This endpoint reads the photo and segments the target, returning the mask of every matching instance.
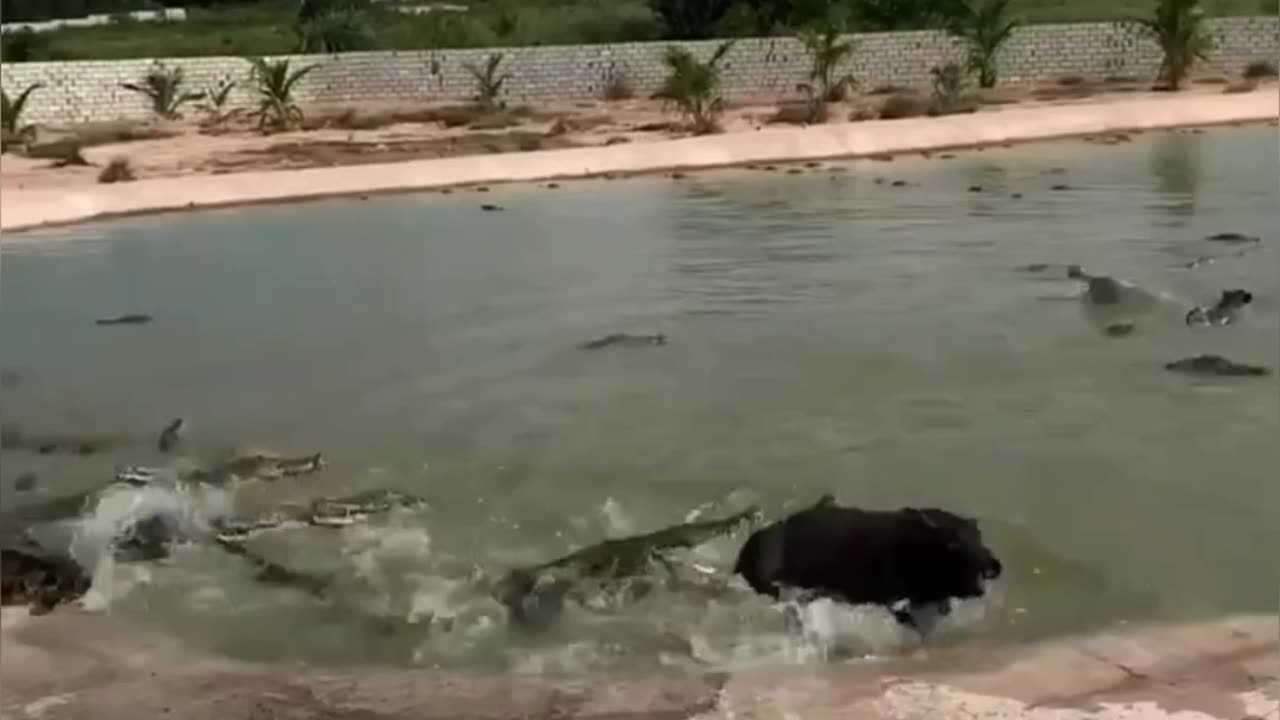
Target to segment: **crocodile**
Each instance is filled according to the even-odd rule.
[[[181,434],[185,430],[186,424],[184,418],[176,418],[162,430],[157,441],[157,449],[162,453],[168,453],[175,449],[178,444],[181,440]]]
[[[118,316],[98,319],[94,323],[101,326],[118,325],[129,325],[146,324],[152,322],[153,317],[146,314],[127,314]]]
[[[253,453],[237,454],[206,467],[201,465],[173,470],[180,480],[191,482],[197,482],[215,485],[225,484],[233,480],[270,480],[315,473],[322,469],[325,463],[322,453],[291,457],[277,455],[272,453],[255,452]],[[165,474],[167,469],[162,467],[130,465],[117,470],[116,481],[136,485],[150,484]]]
[[[1236,318],[1239,310],[1252,303],[1253,297],[1251,292],[1241,289],[1222,290],[1220,298],[1213,306],[1192,308],[1184,317],[1185,324],[1189,326],[1194,325],[1221,326],[1231,324]]]
[[[511,570],[492,589],[493,596],[508,610],[509,616],[518,625],[526,627],[542,627],[552,622],[559,613],[565,599],[585,580],[615,584],[641,577],[657,564],[672,570],[670,551],[695,547],[720,536],[730,534],[743,526],[758,522],[762,516],[759,507],[753,506],[726,518],[679,524],[646,534],[612,539],[588,546],[556,560],[528,567]]]
[[[254,553],[245,544],[256,532],[299,525],[337,528],[399,508],[417,508],[426,503],[422,498],[393,490],[377,489],[340,497],[321,497],[304,504],[292,503],[255,516],[213,519],[211,545],[247,561],[255,569],[255,578],[260,582],[291,587],[315,596],[325,596],[331,581],[330,576],[295,570]],[[34,612],[44,612],[82,596],[90,587],[89,573],[67,554],[52,552],[33,541],[27,531],[33,525],[76,517],[87,508],[96,491],[87,491],[22,509],[21,514],[9,513],[0,528],[0,547],[3,551],[3,605],[30,604]],[[144,562],[166,558],[174,543],[205,539],[191,536],[183,522],[161,510],[136,521],[114,542],[117,556],[127,561]]]
[[[1087,286],[1085,297],[1092,303],[1100,305],[1113,305],[1121,302],[1122,285],[1112,277],[1088,274],[1078,265],[1070,265],[1067,269],[1068,278],[1084,281]]]
[[[132,438],[120,435],[87,433],[32,433],[23,429],[19,424],[10,422],[0,425],[0,448],[9,451],[28,451],[43,455],[58,454],[68,454],[89,455],[122,447],[132,442]]]
[[[667,344],[667,338],[665,334],[636,335],[624,333],[614,333],[600,338],[579,344],[579,348],[585,350],[595,350],[613,346],[633,347],[642,346],[661,346]]]
[[[1235,362],[1219,355],[1207,354],[1184,358],[1164,364],[1165,370],[1200,376],[1230,377],[1253,376],[1269,376],[1272,371],[1268,367]]]
[[[139,443],[139,438],[129,435],[86,432],[31,432],[16,422],[7,422],[0,426],[0,448],[13,451],[28,451],[43,455],[58,454],[69,454],[88,455],[121,449]],[[160,452],[167,453],[175,449],[185,428],[185,421],[180,418],[171,421],[160,433],[155,443]]]

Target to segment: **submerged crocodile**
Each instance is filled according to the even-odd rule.
[[[740,527],[758,521],[761,517],[760,508],[754,506],[723,519],[684,523],[646,534],[607,540],[581,549],[559,559],[530,567],[512,570],[496,584],[493,590],[494,597],[506,607],[512,620],[523,626],[539,626],[547,624],[557,616],[566,597],[585,581],[612,583],[639,578],[656,565],[672,570],[671,551],[696,547],[722,535],[731,534]]]
[[[0,447],[6,450],[18,450],[31,451],[41,454],[72,454],[87,455],[116,450],[140,443],[140,438],[131,435],[84,432],[32,432],[13,422],[0,425]],[[186,425],[184,418],[177,418],[166,425],[156,438],[157,449],[164,454],[176,449]]]
[[[1079,265],[1070,265],[1067,269],[1067,278],[1083,281],[1087,284],[1085,296],[1091,303],[1099,305],[1113,305],[1121,303],[1122,284],[1114,278],[1107,276],[1087,274]]]
[[[1197,356],[1189,357],[1168,363],[1164,366],[1166,370],[1192,375],[1222,377],[1261,376],[1267,376],[1271,374],[1271,369],[1267,367],[1236,362],[1221,356],[1212,354],[1205,354]]]
[[[16,423],[6,423],[0,426],[0,448],[10,451],[29,451],[44,455],[64,453],[69,454],[89,455],[100,452],[114,450],[134,442],[134,439],[123,435],[88,433],[30,433]]]
[[[579,344],[579,348],[585,350],[594,350],[612,346],[634,347],[639,346],[660,346],[668,344],[666,335],[661,333],[648,335],[636,335],[624,333],[615,333],[600,338]]]
[[[125,325],[146,324],[152,322],[153,317],[146,314],[126,314],[114,317],[100,318],[95,321],[96,325],[104,326],[113,325]]]

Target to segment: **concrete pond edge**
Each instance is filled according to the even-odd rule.
[[[950,720],[1027,718],[1031,720],[1273,720],[1280,715],[1280,616],[1243,615],[1179,624],[1118,625],[1102,632],[984,653],[961,649],[945,665],[963,669],[908,671],[898,665],[877,663],[719,672],[615,673],[579,676],[489,675],[430,670],[359,668],[341,670],[247,663],[200,651],[111,615],[66,609],[38,618],[11,607],[0,618],[0,720],[127,720],[164,717],[188,720],[301,720],[308,717],[329,720],[820,720]]]
[[[0,195],[0,230],[11,231],[72,224],[96,219],[185,210],[436,189],[458,186],[541,181],[730,167],[751,164],[858,158],[1134,131],[1244,123],[1275,120],[1280,113],[1273,86],[1251,92],[1219,96],[1195,95],[1002,109],[965,115],[830,124],[804,127],[770,127],[755,131],[596,147],[457,157],[376,164],[145,179],[136,182],[71,188],[7,189]]]

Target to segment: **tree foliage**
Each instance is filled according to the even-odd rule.
[[[295,21],[294,31],[298,40],[298,53],[333,53],[370,50],[377,47],[377,36],[373,21],[373,9],[367,0],[302,0],[299,5]]]
[[[250,58],[251,72],[259,102],[258,107],[251,115],[257,117],[260,128],[268,127],[277,130],[287,130],[303,120],[303,113],[295,101],[293,92],[296,84],[318,65],[308,65],[293,69],[288,58],[272,61],[261,58]]]
[[[662,20],[668,37],[675,39],[686,39],[693,40],[714,38],[718,33],[722,23],[735,4],[735,0],[648,0],[649,6],[653,13]]]
[[[186,83],[185,75],[182,66],[168,67],[156,61],[139,83],[129,82],[121,83],[121,87],[147,97],[151,104],[153,113],[159,118],[169,120],[182,118],[180,110],[182,106],[202,100],[205,93],[198,91],[189,91],[185,89]]]
[[[11,98],[8,93],[0,89],[0,153],[11,145],[29,142],[34,138],[35,128],[29,125],[23,126],[20,121],[26,105],[32,94],[45,86],[40,83],[33,83],[25,88],[16,96]]]
[[[688,119],[694,134],[704,134],[719,131],[719,118],[724,108],[724,100],[721,94],[721,63],[734,43],[730,41],[721,44],[707,61],[700,61],[687,49],[677,46],[669,47],[664,58],[669,72],[659,95],[674,106]]]
[[[1196,60],[1207,60],[1207,55],[1213,46],[1213,41],[1205,24],[1204,14],[1198,0],[1159,0],[1153,16],[1149,18],[1137,18],[1132,21],[1140,30],[1155,40],[1160,47],[1163,55],[1158,82],[1171,90],[1180,89]]]
[[[977,74],[980,88],[991,88],[996,85],[998,78],[997,58],[1000,50],[1020,23],[1009,13],[1011,0],[975,0],[974,4],[965,6],[959,16],[950,23],[949,30],[966,43],[968,49],[967,64],[968,70]]]
[[[964,9],[963,0],[856,0],[851,7],[856,25],[868,31],[885,31],[945,27],[962,14]]]

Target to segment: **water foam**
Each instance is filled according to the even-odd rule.
[[[229,491],[221,488],[153,485],[142,487],[115,484],[102,492],[93,508],[76,522],[69,548],[72,558],[91,573],[91,586],[81,602],[86,609],[101,610],[108,608],[113,599],[123,596],[133,585],[150,581],[149,571],[144,566],[134,565],[126,573],[117,568],[114,555],[116,543],[128,535],[140,521],[159,517],[174,534],[175,538],[191,538],[210,532],[210,522],[231,512],[231,496]]]

